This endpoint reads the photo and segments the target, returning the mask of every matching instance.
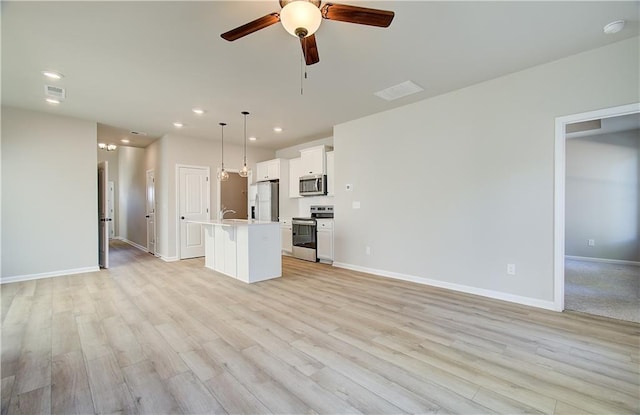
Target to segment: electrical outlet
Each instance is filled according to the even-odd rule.
[[[365,249],[365,251],[366,255],[370,255],[371,253],[371,248],[370,246],[366,246]]]
[[[507,264],[507,274],[510,275],[516,275],[516,271],[515,264]]]
[[[595,246],[595,240],[593,239],[588,239],[587,244],[588,246],[593,247]]]

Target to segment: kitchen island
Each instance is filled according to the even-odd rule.
[[[205,244],[205,267],[247,283],[251,283],[276,278],[282,276],[281,242],[280,222],[234,219],[225,220],[189,221],[204,226]]]

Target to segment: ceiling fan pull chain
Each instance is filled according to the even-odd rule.
[[[301,95],[303,95],[304,87],[304,81],[303,74],[304,70],[303,65],[304,64],[303,61],[304,57],[302,55],[300,63],[300,89]]]

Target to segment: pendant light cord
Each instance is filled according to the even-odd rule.
[[[249,175],[249,170],[247,166],[247,117],[250,113],[247,111],[242,111],[241,113],[244,118],[244,130],[243,153],[243,165],[239,173],[240,177],[247,178]]]
[[[223,171],[224,169],[224,126],[222,126],[221,143],[221,167]]]
[[[224,126],[227,124],[225,123],[220,123],[221,129],[221,170],[224,171]]]
[[[244,143],[243,152],[244,150],[243,159],[244,165],[246,166],[247,159],[246,154],[246,148],[247,132],[246,127],[247,115],[249,115],[249,112],[245,111],[241,112],[244,116]]]

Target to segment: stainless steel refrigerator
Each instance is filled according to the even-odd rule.
[[[268,221],[279,222],[279,182],[275,181],[269,182],[259,182],[255,185],[257,189],[255,199],[255,219],[263,221]]]

